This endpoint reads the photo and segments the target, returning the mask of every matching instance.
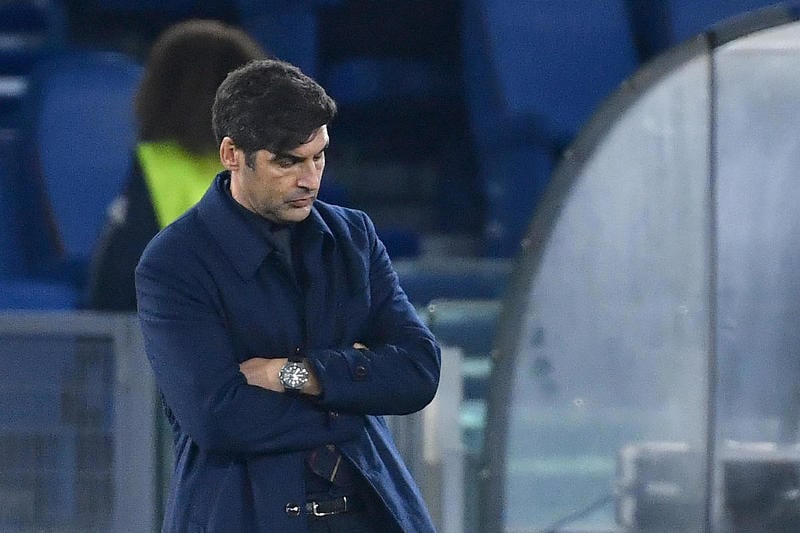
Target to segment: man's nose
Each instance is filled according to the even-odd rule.
[[[310,190],[315,190],[319,188],[322,174],[322,169],[312,159],[303,163],[298,178],[297,186]]]

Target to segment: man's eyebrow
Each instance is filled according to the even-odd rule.
[[[279,159],[285,159],[290,161],[294,163],[303,161],[306,157],[300,157],[287,152],[278,152],[273,154],[272,161],[275,161]],[[316,156],[322,153],[328,149],[330,142],[327,142],[323,148],[312,157]]]
[[[282,160],[286,160],[290,161],[294,163],[299,162],[306,158],[299,157],[295,155],[285,152],[278,152],[273,154],[272,161]]]

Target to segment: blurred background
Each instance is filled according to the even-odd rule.
[[[89,312],[85,300],[90,263],[114,199],[122,192],[137,142],[132,100],[151,46],[164,29],[187,19],[216,19],[242,28],[271,55],[292,62],[321,83],[338,102],[321,197],[371,215],[411,300],[445,347],[442,389],[433,405],[418,415],[391,420],[396,439],[444,532],[800,531],[797,363],[799,221],[796,213],[800,139],[793,121],[800,101],[800,41],[795,4],[753,0],[170,0],[0,0],[0,531],[156,531],[171,461],[171,438],[164,429],[133,314]]]

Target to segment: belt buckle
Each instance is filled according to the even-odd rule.
[[[343,495],[342,499],[344,504],[344,508],[340,511],[334,510],[335,511],[322,512],[318,510],[319,504],[317,501],[312,502],[312,515],[318,517],[322,517],[336,514],[342,512],[347,512],[347,497]]]

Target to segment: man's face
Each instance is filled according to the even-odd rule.
[[[303,144],[288,152],[275,154],[266,150],[256,151],[254,169],[246,165],[243,151],[234,148],[237,165],[231,168],[231,192],[233,197],[246,208],[273,222],[280,223],[290,223],[303,221],[310,213],[313,203],[318,193],[325,164],[325,151],[329,142],[327,127],[323,125],[312,133],[307,143]]]

